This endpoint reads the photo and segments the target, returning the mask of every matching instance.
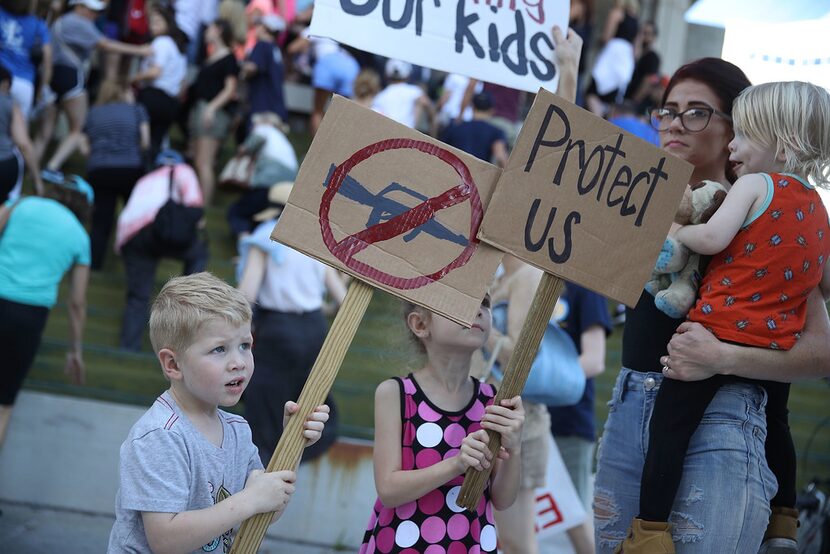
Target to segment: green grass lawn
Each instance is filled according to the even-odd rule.
[[[62,372],[67,335],[66,286],[62,287],[59,303],[52,312],[40,351],[26,384],[27,388],[72,395],[147,406],[167,386],[145,339],[145,354],[126,353],[117,347],[120,322],[125,302],[125,280],[123,267],[116,255],[110,253],[103,270],[92,275],[88,296],[88,317],[85,340],[85,355],[89,382],[83,387],[69,385]],[[371,439],[373,420],[373,394],[375,386],[387,377],[403,373],[420,363],[404,332],[399,301],[387,294],[377,290],[333,388],[335,397],[342,414],[341,434]],[[818,423],[830,419],[830,389],[825,382],[810,382],[793,385],[790,402],[792,430],[799,455],[799,482],[816,475],[830,477],[830,426],[819,429],[808,457],[803,457],[803,451]],[[209,270],[233,283],[233,258],[236,253],[224,219],[225,208],[233,201],[234,193],[220,190],[208,212],[208,230],[211,253]],[[607,371],[597,379],[596,415],[600,429],[607,415],[607,403],[620,363],[621,327],[608,338]],[[158,266],[156,287],[182,270],[180,264],[166,261]],[[291,135],[298,153],[308,149],[308,137]],[[227,159],[231,148],[227,144],[219,159]],[[74,159],[68,169],[79,169],[80,163]]]

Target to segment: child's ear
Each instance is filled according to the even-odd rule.
[[[407,324],[410,330],[417,338],[422,339],[428,338],[430,334],[428,324],[428,319],[429,315],[418,309],[413,309],[407,316]]]
[[[176,355],[170,348],[164,348],[159,351],[158,356],[164,376],[171,381],[180,380],[181,378],[181,371],[176,360]]]

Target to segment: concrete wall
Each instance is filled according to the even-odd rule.
[[[118,483],[118,458],[120,445],[132,425],[146,410],[138,407],[24,391],[20,396],[13,415],[6,443],[0,451],[0,499],[68,510],[112,515]],[[268,535],[294,541],[346,547],[353,550],[359,546],[375,497],[372,469],[372,450],[369,442],[348,440],[338,443],[322,458],[301,466],[298,477],[298,488],[291,503],[280,521],[269,528]]]

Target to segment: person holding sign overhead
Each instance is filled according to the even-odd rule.
[[[761,544],[770,514],[769,501],[777,488],[764,456],[766,394],[757,384],[736,380],[721,387],[712,400],[688,446],[682,477],[672,515],[674,546],[679,553],[756,552]],[[622,543],[629,522],[636,516],[639,503],[641,475],[645,459],[645,442],[654,402],[664,377],[674,377],[674,348],[668,344],[682,320],[669,318],[655,307],[654,298],[644,292],[635,308],[627,310],[622,349],[622,368],[614,389],[598,455],[594,503],[595,538],[598,552],[610,553]],[[724,183],[732,182],[728,145],[734,135],[729,115],[736,96],[751,84],[739,68],[718,58],[703,58],[679,68],[670,81],[661,103],[676,114],[668,128],[660,133],[663,149],[695,165],[691,182],[708,179]],[[698,360],[711,360],[713,351],[722,357],[735,356],[746,364],[739,374],[745,377],[791,379],[817,372],[803,367],[814,362],[813,349],[827,354],[830,328],[820,294],[814,293],[808,298],[807,317],[802,338],[790,351],[782,352],[723,344],[721,350],[698,329],[683,323],[678,331],[692,333],[698,348],[690,353],[687,339],[677,353],[686,369]],[[735,364],[731,361],[712,362],[713,370],[684,373],[685,378],[702,378]],[[701,121],[690,119],[703,113]]]

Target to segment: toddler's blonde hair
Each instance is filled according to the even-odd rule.
[[[805,177],[821,188],[830,188],[830,92],[816,85],[799,81],[766,83],[752,86],[744,90],[734,102],[732,114],[735,131],[766,147],[774,147],[777,152],[782,152],[785,159],[785,171]]]
[[[153,348],[157,354],[162,348],[168,348],[179,354],[183,353],[195,340],[202,325],[210,320],[221,319],[237,327],[252,320],[252,309],[242,292],[206,271],[186,276],[176,277],[169,280],[158,294],[152,306],[149,324],[150,337]]]

